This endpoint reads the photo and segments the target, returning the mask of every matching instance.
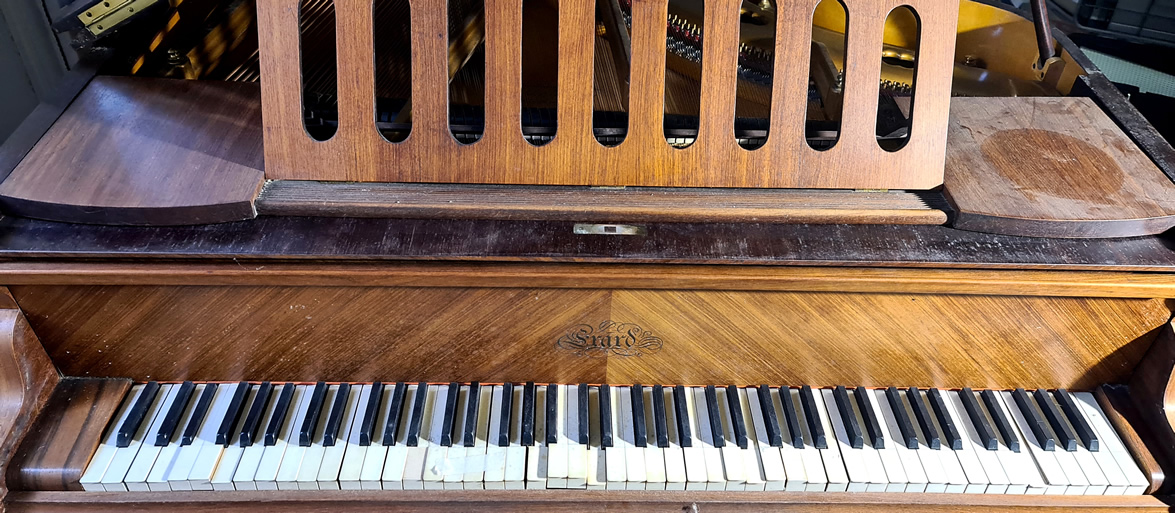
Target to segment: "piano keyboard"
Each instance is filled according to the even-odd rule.
[[[1110,495],[1142,494],[1149,483],[1091,394],[1046,391],[831,388],[638,386],[515,384],[340,383],[151,383],[133,385],[80,479],[86,491],[365,489],[568,489],[862,491],[946,493]]]

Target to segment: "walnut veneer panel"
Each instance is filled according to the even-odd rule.
[[[224,222],[254,217],[252,202],[263,182],[262,143],[259,131],[260,111],[254,87],[242,84],[117,77],[97,77],[87,86],[0,186],[0,205],[8,213],[67,222],[152,225]]]
[[[41,337],[50,356],[66,375],[131,377],[140,380],[234,380],[242,378],[280,380],[367,380],[627,382],[712,384],[919,385],[993,387],[1039,386],[1083,389],[1125,379],[1171,313],[1160,300],[885,294],[576,289],[353,287],[17,286],[10,289]],[[608,358],[576,355],[576,344],[556,341],[582,333],[625,335],[636,325],[639,351],[606,351]],[[627,325],[611,331],[600,323],[610,320]]]
[[[419,0],[411,3],[413,128],[406,142],[388,144],[374,128],[373,7],[369,0],[336,0],[339,126],[336,134],[324,143],[311,140],[303,126],[298,0],[275,0],[258,3],[267,178],[354,181],[591,185],[925,189],[941,184],[958,0],[846,0],[849,23],[842,133],[837,146],[823,153],[809,148],[804,137],[808,92],[812,16],[817,0],[788,1],[779,5],[770,136],[765,147],[750,152],[739,147],[733,136],[740,4],[726,1],[706,2],[701,80],[701,116],[697,143],[683,150],[668,146],[662,133],[667,0],[635,1],[632,7],[629,131],[625,142],[610,149],[599,144],[592,135],[592,79],[595,0],[559,0],[559,10],[558,70],[557,137],[544,147],[532,147],[521,136],[521,6],[515,0],[486,1],[485,135],[472,145],[457,144],[448,131],[447,45],[445,5],[444,0]],[[888,12],[901,5],[909,5],[920,15],[921,29],[911,136],[906,148],[892,153],[880,149],[875,138],[883,27]]]
[[[953,98],[944,191],[957,212],[953,224],[955,228],[993,233],[1047,237],[1120,237],[1159,234],[1175,226],[1175,185],[1090,98]]]
[[[20,310],[12,308],[0,309],[0,510],[4,509],[4,500],[10,487],[8,478],[11,468],[11,459],[22,439],[26,436],[34,418],[49,398],[59,379],[57,372]],[[4,303],[10,302],[7,290],[0,288]]]

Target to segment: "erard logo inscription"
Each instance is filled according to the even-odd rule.
[[[580,356],[596,357],[615,356],[640,356],[659,351],[663,345],[663,340],[635,324],[610,321],[602,321],[597,327],[585,324],[574,326],[568,333],[557,340],[556,348],[570,351]]]

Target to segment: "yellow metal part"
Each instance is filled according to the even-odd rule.
[[[99,3],[78,15],[78,18],[92,35],[99,35],[109,30],[128,18],[154,4],[158,0],[108,0]]]

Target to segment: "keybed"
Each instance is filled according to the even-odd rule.
[[[828,388],[729,385],[700,387],[647,385],[428,383],[149,383],[132,386],[80,480],[86,491],[258,490],[569,489],[781,491],[860,491],[922,493],[1137,495],[1147,489],[1148,481],[1090,393],[1059,390],[879,389],[851,386]]]

